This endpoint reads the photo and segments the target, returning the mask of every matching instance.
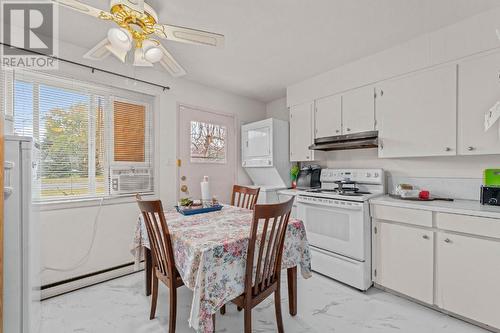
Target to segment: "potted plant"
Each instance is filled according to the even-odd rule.
[[[300,169],[298,165],[295,165],[291,167],[290,174],[291,179],[292,183],[292,188],[296,189],[297,184],[296,180],[297,182],[298,175],[300,171]]]

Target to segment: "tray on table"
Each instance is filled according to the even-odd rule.
[[[212,212],[221,210],[223,207],[223,205],[218,204],[210,207],[204,207],[194,208],[175,206],[177,212],[186,216],[200,214]]]

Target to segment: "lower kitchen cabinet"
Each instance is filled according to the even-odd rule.
[[[500,329],[500,241],[479,238],[459,235],[443,232],[437,232],[436,293],[437,297],[436,302],[437,306],[451,312]]]
[[[377,221],[374,227],[374,246],[373,250],[374,262],[374,279],[377,284],[429,304],[433,304],[433,281],[434,267],[433,232],[425,229],[411,227]]]

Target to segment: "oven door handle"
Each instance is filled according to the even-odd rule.
[[[299,198],[298,203],[300,205],[309,206],[324,207],[332,209],[349,210],[362,210],[363,206],[362,204],[358,205],[333,205],[326,203],[321,203],[307,202],[301,201]]]

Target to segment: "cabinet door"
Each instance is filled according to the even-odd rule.
[[[317,138],[341,135],[342,131],[342,99],[340,95],[335,95],[324,98],[316,100],[315,105],[315,137]]]
[[[313,102],[290,107],[290,161],[304,161],[313,160],[314,158],[311,150],[309,150],[309,146],[313,144],[312,122],[313,116]]]
[[[390,81],[381,84],[378,89],[376,103],[377,120],[379,129],[379,157],[406,157],[456,155],[456,66],[452,65],[416,74],[404,78]]]
[[[429,304],[433,304],[433,232],[422,229],[386,223],[380,223],[378,220],[375,224],[374,237],[374,278],[376,283],[383,286]]]
[[[262,127],[249,129],[245,131],[246,134],[247,146],[245,150],[245,157],[250,158],[258,158],[267,157],[271,156],[272,139],[271,132],[271,126],[264,126]]]
[[[500,318],[499,314],[500,304],[500,242],[439,232],[437,238],[437,272],[436,276],[437,288],[437,297],[436,304],[446,310],[500,329]]]
[[[343,134],[349,134],[375,130],[375,106],[374,87],[370,86],[354,90],[343,95],[342,98],[342,108],[343,130]]]
[[[500,53],[496,53],[488,56],[478,58],[463,62],[459,66],[459,90],[458,121],[458,150],[459,154],[469,155],[480,154],[500,154],[500,139],[499,126],[496,124],[486,132],[484,130],[484,116],[494,104],[500,101]]]

